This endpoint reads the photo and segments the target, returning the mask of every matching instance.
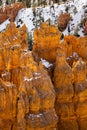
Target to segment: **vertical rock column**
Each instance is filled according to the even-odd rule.
[[[56,51],[60,41],[61,34],[57,29],[56,27],[51,25],[51,26],[45,23],[41,23],[43,24],[41,25],[40,29],[36,29],[34,32],[34,41],[33,52],[37,54],[40,58],[42,58],[51,62],[54,62],[56,58]]]
[[[80,130],[86,130],[87,128],[87,86],[86,71],[86,63],[81,59],[79,59],[74,65],[72,69],[73,70],[74,84],[74,99],[73,97],[74,102],[74,106],[77,119],[78,125]]]
[[[76,119],[76,117],[74,111],[73,99],[74,93],[72,82],[72,70],[71,68],[66,61],[65,54],[60,47],[59,49],[58,47],[58,52],[57,54],[55,67],[54,74],[54,83],[56,94],[56,98],[55,107],[57,114],[59,118],[58,126],[59,130],[78,130],[78,125]]]
[[[20,86],[19,91],[20,91],[19,94],[20,95],[26,95],[26,92],[28,96],[29,106],[27,113],[25,114],[26,124],[28,130],[48,130],[52,129],[52,130],[56,129],[56,125],[58,120],[54,107],[55,98],[55,94],[53,86],[49,77],[47,74],[47,73],[42,67],[37,65],[33,60],[32,55],[30,52],[23,52],[22,57],[21,57],[23,62],[22,63],[22,71],[23,79]],[[24,100],[24,96],[22,97]],[[26,105],[25,107],[27,107]],[[20,119],[22,119],[21,117]]]

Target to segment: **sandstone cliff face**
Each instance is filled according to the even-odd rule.
[[[79,126],[80,129],[83,130],[87,129],[87,125],[86,127],[87,121],[87,112],[86,108],[87,106],[86,101],[87,89],[86,85],[87,86],[86,71],[86,66],[85,62],[81,59],[74,65],[73,69],[74,77],[74,87],[75,91],[74,98],[74,105],[77,118],[77,119]]]
[[[77,130],[78,128],[77,122],[76,121],[76,117],[74,113],[74,108],[72,99],[74,94],[74,91],[72,83],[72,70],[71,68],[66,61],[65,56],[63,53],[59,52],[58,51],[56,62],[56,66],[54,72],[54,84],[56,92],[56,98],[55,107],[58,117],[59,115],[59,119],[58,126],[59,130],[71,130],[69,129],[73,130]]]
[[[9,18],[9,19],[12,23],[15,19],[15,17],[16,17],[19,10],[26,7],[26,6],[21,3],[14,3],[12,6],[8,5],[6,5],[4,12],[3,10],[0,6],[0,24],[4,22],[5,20]]]
[[[87,55],[87,45],[86,47],[87,43],[87,37],[86,36],[84,37],[80,37],[78,38],[74,36],[65,36],[63,43],[62,47],[63,45],[63,48],[67,48],[65,49],[66,51],[66,57],[69,61],[70,62],[72,63],[72,61],[76,61],[80,58],[78,57],[82,57],[82,58],[86,63],[86,67],[87,65],[87,57],[86,59]]]
[[[81,59],[80,59],[75,62],[74,62],[72,67],[72,69],[66,61],[65,56],[64,54],[59,52],[57,55],[57,56],[54,73],[54,85],[56,93],[56,97],[55,106],[56,111],[59,118],[58,125],[59,130],[86,130],[87,117],[87,113],[86,109],[87,105],[86,101],[87,89],[86,69],[86,63]]]
[[[82,38],[78,38],[71,36],[66,36],[62,44],[60,46],[57,51],[56,61],[55,65],[53,81],[54,81],[54,85],[56,93],[56,97],[55,106],[56,111],[59,118],[58,125],[59,130],[85,130],[87,129],[86,125],[87,121],[87,113],[86,109],[87,105],[86,101],[87,89],[87,77],[86,79],[87,71],[86,52],[86,37]],[[73,37],[73,41],[72,39]]]
[[[56,59],[56,61],[54,67],[54,71],[52,77],[55,90],[56,94],[55,107],[56,112],[59,120],[58,119],[57,129],[60,130],[86,130],[87,117],[87,113],[86,109],[87,105],[86,100],[87,90],[87,78],[86,80],[87,70],[87,49],[86,47],[87,37],[82,37],[78,38],[74,36],[65,36],[63,41],[61,45],[59,41],[58,43],[55,48],[56,48],[54,59]],[[48,55],[45,51],[46,47],[46,41],[42,43],[39,37],[40,35],[38,32],[39,36],[35,34],[35,43],[33,50],[39,57],[47,60],[50,61],[52,54],[50,56],[51,51],[50,46],[49,47],[47,46],[48,53],[50,50],[50,52]],[[42,57],[42,55],[40,54],[43,52],[44,53],[42,54],[47,56]],[[56,44],[52,44],[51,48]],[[48,28],[47,25],[43,28]],[[45,31],[43,29],[43,35]],[[51,36],[51,34],[49,31],[49,35]],[[40,53],[37,52],[42,51]],[[38,36],[38,38],[37,38],[36,36]],[[50,38],[49,41],[50,43]],[[49,58],[46,57],[48,57],[49,55]]]
[[[32,53],[31,52],[26,49],[28,49],[26,39],[26,31],[27,31],[25,26],[19,29],[15,27],[14,23],[12,23],[7,27],[6,31],[0,34],[0,129],[3,130],[52,130],[56,129],[56,125],[58,120],[54,107],[55,97],[55,93],[54,88],[50,79],[50,78],[47,73],[43,68],[42,65],[38,65],[33,59]]]
[[[54,62],[56,58],[56,51],[60,41],[61,34],[57,29],[55,26],[49,26],[48,24],[44,23],[42,24],[40,29],[36,29],[34,33],[34,41],[33,52],[35,53],[41,58],[45,59],[49,61]]]

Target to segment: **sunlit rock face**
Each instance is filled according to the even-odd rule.
[[[12,23],[15,19],[15,17],[16,17],[19,10],[26,7],[23,3],[17,2],[19,3],[14,3],[11,7],[10,5],[6,5],[5,9],[3,10],[0,6],[0,24],[4,22],[5,20],[9,18],[9,19]]]
[[[20,28],[16,28],[15,24],[12,23],[7,27],[5,32],[0,33],[0,130],[86,130],[87,128],[86,123],[87,125],[87,66],[87,49],[86,45],[87,41],[87,37],[82,37],[78,38],[74,36],[65,36],[63,41],[64,42],[60,43],[60,38],[61,34],[55,30],[55,26],[50,26],[44,23],[39,30],[35,30],[34,37],[34,42],[33,53],[36,54],[36,57],[43,58],[40,62],[35,62],[32,53],[28,50],[27,37],[27,30],[25,25]],[[57,61],[51,64],[53,69],[50,78],[47,71],[49,67],[45,70],[41,62],[46,60],[51,61]],[[45,35],[48,40],[46,43]],[[52,50],[53,50],[54,55],[51,54]],[[56,42],[52,42],[51,39],[55,41]],[[56,41],[56,37],[57,39],[59,41]],[[48,50],[48,52],[44,50]],[[49,39],[50,36],[50,41]]]
[[[34,52],[41,58],[43,58],[49,61],[56,61],[54,65],[54,70],[52,75],[52,79],[54,86],[56,94],[55,107],[56,112],[59,120],[58,119],[57,128],[59,130],[85,130],[87,129],[86,125],[87,121],[87,109],[86,111],[87,105],[86,101],[87,89],[87,77],[86,79],[87,73],[87,46],[86,48],[87,41],[87,37],[82,37],[78,38],[74,36],[68,35],[70,36],[65,36],[61,44],[60,41],[52,42],[51,39],[53,38],[48,39],[49,43],[53,43],[48,46],[47,42],[44,40],[43,41],[45,42],[42,42],[42,39],[44,39],[46,38],[41,36],[43,31],[43,36],[45,36],[44,33],[46,34],[47,33],[47,29],[45,28],[49,28],[49,26],[46,24],[44,24],[44,29],[43,26],[38,30],[40,31],[36,30],[34,34],[35,42],[33,49],[33,53]],[[52,50],[55,52],[55,53],[54,57],[51,53]],[[54,45],[55,46],[55,51],[52,49],[51,51],[51,49]],[[49,30],[49,36],[51,36],[51,32]],[[59,35],[60,38],[60,32],[58,35]],[[53,27],[51,25],[50,28]],[[44,50],[48,50],[47,52]],[[57,42],[57,44],[53,44],[56,43]],[[37,31],[37,36],[36,34]],[[41,32],[40,30],[41,28]]]
[[[37,54],[39,57],[49,61],[54,62],[56,58],[56,51],[60,41],[61,34],[57,29],[55,26],[51,26],[45,23],[42,23],[41,27],[39,28],[41,29],[36,29],[34,32],[34,41],[33,52]]]
[[[87,46],[86,48],[87,42],[87,37],[86,36],[84,37],[80,37],[78,38],[74,36],[66,36],[64,39],[64,41],[66,41],[68,45],[72,46],[72,54],[74,52],[78,53],[78,55],[84,59],[87,57]]]
[[[86,65],[85,63],[82,59],[78,59],[80,60],[76,62],[73,67],[72,72],[73,70],[74,80],[74,89],[75,91],[73,100],[74,102],[74,106],[77,119],[79,127],[81,130],[85,130],[87,127],[86,125],[87,121],[87,108],[86,110],[87,106],[87,102],[86,104],[87,96],[86,97],[87,93],[87,86],[86,71]]]
[[[62,43],[63,48],[65,48],[66,52],[66,58],[69,64],[72,65],[74,61],[77,61],[80,57],[84,60],[86,64],[86,69],[87,67],[87,37],[86,36],[84,37],[80,37],[78,38],[74,36],[69,36],[71,35],[67,36],[64,37],[64,41]]]
[[[54,71],[54,78],[53,76],[54,85],[56,93],[55,107],[57,114],[59,118],[58,125],[59,130],[85,130],[87,129],[86,125],[87,121],[87,109],[86,111],[87,105],[86,101],[87,89],[87,77],[86,79],[87,73],[87,65],[86,52],[87,54],[86,47],[86,37],[77,38],[73,36],[69,36],[65,37],[63,42],[57,50],[56,61]]]
[[[28,48],[26,38],[27,31],[25,26],[18,28],[15,27],[14,23],[11,23],[6,29],[6,31],[0,34],[0,130],[52,130],[56,129],[56,125],[58,120],[54,107],[55,97],[55,93],[53,85],[50,78],[45,70],[41,64],[38,65],[33,59],[32,53],[28,50]]]
[[[65,54],[63,53],[64,52],[58,51],[56,59],[56,62],[54,72],[54,83],[56,94],[56,98],[55,107],[58,117],[59,115],[59,119],[58,126],[59,130],[71,130],[69,129],[73,130],[74,128],[74,130],[78,130],[78,125],[76,121],[76,117],[74,113],[74,109],[73,100],[72,100],[74,95],[74,91],[72,81],[72,69],[68,64],[66,61]]]

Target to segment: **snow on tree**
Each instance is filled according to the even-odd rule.
[[[3,11],[5,8],[6,4],[6,0],[2,0],[2,5]]]

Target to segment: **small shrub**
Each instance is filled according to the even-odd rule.
[[[28,45],[29,50],[32,51],[33,43],[32,35],[28,33],[27,35]]]

